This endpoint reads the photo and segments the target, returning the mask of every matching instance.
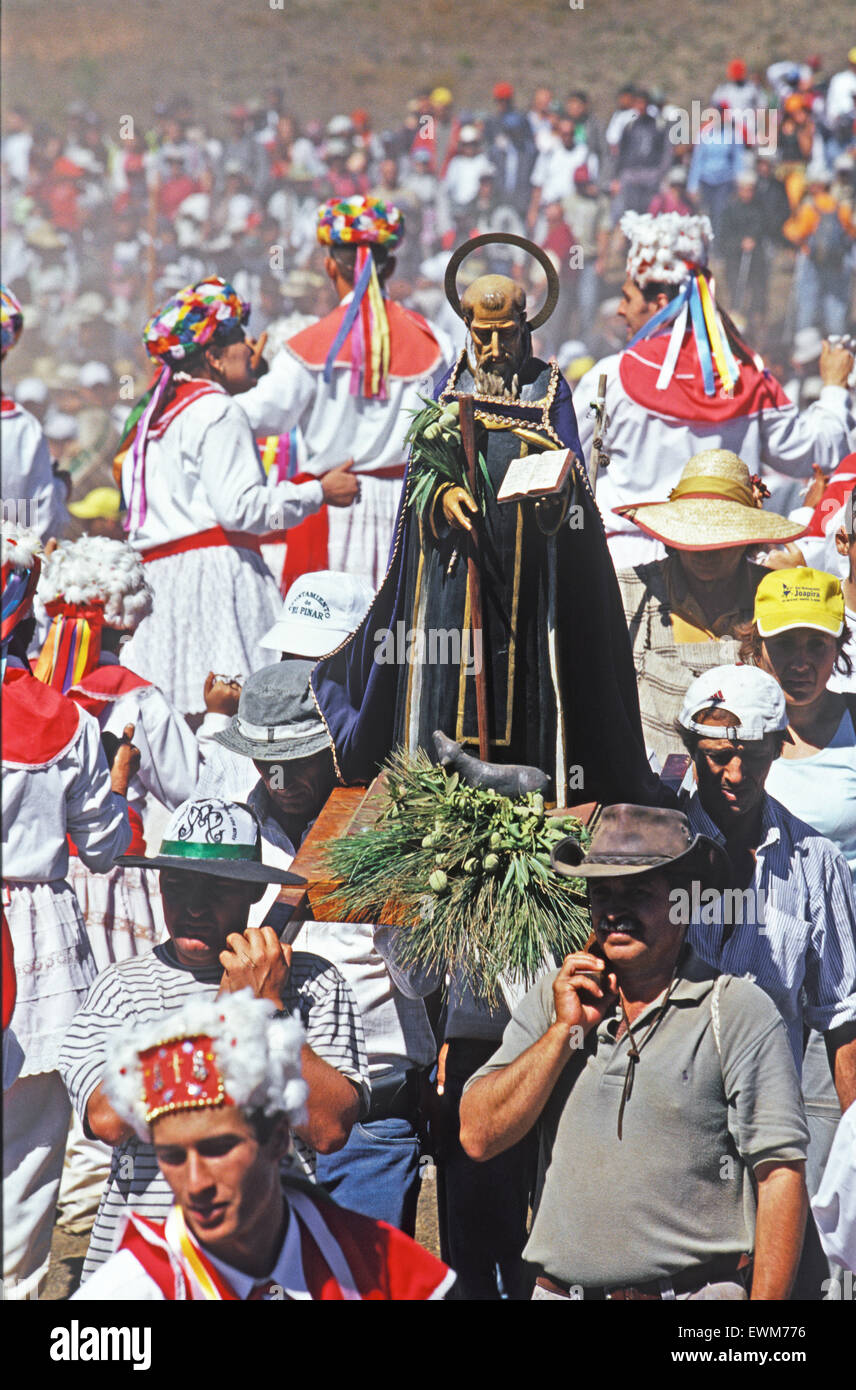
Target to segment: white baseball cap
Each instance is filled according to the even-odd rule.
[[[769,733],[786,731],[789,726],[784,693],[775,678],[759,668],[747,665],[722,665],[711,669],[695,679],[687,689],[678,719],[682,728],[706,738],[726,739],[732,742],[757,741]],[[735,715],[738,721],[737,725],[715,725],[698,722],[696,715],[715,708],[724,709]]]
[[[308,658],[318,658],[328,655],[356,630],[371,604],[375,594],[372,584],[364,577],[343,572],[320,571],[300,576],[289,588],[279,619],[260,642],[261,647]]]

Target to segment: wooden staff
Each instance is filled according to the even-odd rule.
[[[473,654],[478,653],[475,672],[477,718],[479,742],[479,756],[484,762],[490,758],[490,741],[486,673],[486,648],[481,591],[481,574],[478,523],[479,517],[474,517],[471,534],[468,561],[468,577],[470,596],[471,629],[473,636]],[[473,499],[477,498],[477,453],[475,439],[474,403],[472,396],[460,396],[460,429],[466,460],[468,482]],[[476,631],[480,634],[480,651],[476,644]]]

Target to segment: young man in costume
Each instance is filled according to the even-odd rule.
[[[248,1300],[425,1300],[442,1298],[455,1279],[452,1271],[398,1230],[339,1207],[307,1183],[281,1179],[280,1162],[288,1151],[291,1127],[304,1122],[307,1087],[300,1074],[303,1031],[297,1021],[276,1015],[274,1004],[253,998],[248,989],[220,1001],[196,1001],[145,1026],[131,1025],[114,1040],[107,1057],[106,1089],[117,1112],[153,1149],[174,1199],[163,1223],[130,1211],[116,1253],[74,1297],[80,1300]]]
[[[536,766],[553,778],[557,800],[610,800],[630,796],[643,801],[656,796],[642,746],[634,673],[621,603],[600,520],[581,457],[570,391],[555,362],[548,364],[532,356],[531,333],[555,307],[559,284],[548,256],[520,237],[486,234],[466,242],[451,259],[446,274],[446,295],[469,329],[473,354],[465,348],[437,393],[440,405],[451,406],[468,396],[473,397],[477,443],[491,482],[476,488],[479,500],[439,475],[420,515],[409,505],[411,490],[421,482],[415,441],[388,574],[376,600],[351,643],[318,664],[312,683],[345,780],[367,779],[395,743],[432,752],[434,729],[469,744],[478,743],[475,667],[481,662],[486,669],[490,759]],[[507,276],[478,276],[459,300],[454,277],[463,255],[495,239],[521,247],[540,261],[550,286],[547,302],[530,321],[522,288]],[[511,461],[520,454],[570,448],[575,457],[566,491],[557,499],[499,504],[494,499]],[[475,644],[470,639],[473,594],[467,561],[477,533],[483,621]],[[382,638],[399,630],[420,637],[417,660],[385,659]],[[460,639],[437,660],[435,634]],[[588,665],[585,681],[578,679],[577,659],[584,652]]]
[[[395,267],[394,251],[404,235],[404,217],[398,208],[377,198],[356,196],[328,201],[317,210],[317,238],[326,251],[324,267],[340,302],[336,309],[289,340],[272,361],[269,373],[239,398],[256,435],[287,435],[299,425],[307,456],[299,460],[301,479],[322,479],[346,465],[359,485],[358,499],[348,512],[328,513],[326,506],[289,536],[282,590],[305,572],[330,569],[368,576],[377,588],[386,571],[406,462],[405,438],[411,418],[451,360],[451,346],[424,318],[388,297],[387,287]]]
[[[141,553],[154,596],[153,610],[122,653],[130,667],[160,687],[182,713],[198,715],[204,711],[203,685],[213,663],[220,670],[246,673],[266,661],[256,645],[277,614],[280,593],[261,555],[259,536],[272,529],[289,529],[318,511],[323,501],[347,507],[354,496],[353,482],[338,472],[322,480],[298,484],[265,474],[246,416],[232,398],[252,386],[251,347],[244,330],[251,309],[224,280],[214,276],[181,290],[145,326],[143,337],[147,351],[160,368],[153,387],[133,411],[117,459],[128,514],[126,522],[130,544]]]
[[[533,1226],[525,1255],[537,1274],[535,1299],[632,1300],[778,1300],[787,1298],[798,1262],[807,1207],[804,1171],[807,1130],[786,1031],[775,1007],[754,982],[718,974],[686,948],[674,890],[690,892],[692,883],[715,898],[729,882],[728,856],[677,811],[618,805],[606,808],[582,864],[576,841],[564,841],[552,854],[558,871],[588,880],[596,945],[567,957],[560,969],[541,978],[516,1009],[498,1051],[467,1085],[461,1107],[461,1143],[474,1160],[489,1160],[534,1130],[540,1146]]]
[[[149,860],[130,855],[130,862],[159,869],[164,913],[170,940],[148,953],[111,966],[97,978],[65,1036],[61,1058],[62,1075],[86,1133],[114,1146],[111,1174],[97,1216],[84,1269],[86,1276],[113,1253],[119,1222],[129,1206],[152,1219],[161,1219],[171,1203],[169,1188],[159,1173],[152,1146],[142,1143],[113,1108],[104,1092],[105,1050],[110,1037],[129,1020],[145,1025],[192,998],[212,999],[248,987],[290,1014],[298,1010],[307,1034],[302,1066],[309,1089],[307,1123],[298,1127],[298,1151],[305,1169],[310,1171],[315,1151],[332,1151],[344,1145],[353,1122],[368,1108],[369,1089],[362,1023],[353,994],[333,966],[318,957],[283,947],[272,928],[246,928],[250,906],[262,897],[266,883],[296,883],[294,876],[261,863],[259,821],[245,805],[211,798],[195,798],[177,809],[167,826],[160,854]]]
[[[605,446],[611,462],[596,484],[609,546],[616,569],[662,557],[656,542],[641,534],[618,508],[666,495],[678,481],[685,460],[702,450],[717,448],[734,451],[755,474],[772,469],[791,478],[809,478],[813,461],[829,472],[849,450],[848,378],[854,357],[843,348],[825,345],[820,363],[824,387],[820,399],[801,415],[716,302],[707,263],[712,234],[708,217],[626,213],[620,225],[630,242],[619,314],[627,322],[627,348],[600,361],[582,378],[574,394],[583,449],[589,450],[596,425],[591,408],[601,373],[607,376]]]
[[[94,718],[63,695],[33,678],[25,656],[33,631],[32,604],[40,570],[38,536],[4,521],[2,528],[3,668],[3,905],[16,957],[17,999],[11,1025],[24,1056],[18,1078],[4,1096],[3,1119],[4,1276],[6,1298],[20,1299],[37,1293],[48,1267],[53,1224],[71,1113],[69,1100],[56,1066],[64,1032],[97,972],[76,895],[67,880],[70,836],[90,870],[106,873],[131,841],[126,794],[138,755],[125,731],[110,770]]]
[[[2,481],[3,497],[6,502],[28,503],[32,513],[26,520],[42,541],[64,533],[70,519],[66,506],[70,482],[54,473],[48,442],[37,418],[11,397],[3,394],[0,406],[0,439],[2,443],[3,477]],[[0,285],[0,358],[5,359],[8,351],[17,343],[23,328],[23,311],[17,299],[5,285]]]

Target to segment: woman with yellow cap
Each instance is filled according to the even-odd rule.
[[[760,582],[756,594],[753,624],[740,651],[742,658],[762,667],[777,679],[786,697],[790,736],[767,776],[765,790],[791,812],[833,842],[846,856],[856,885],[856,696],[828,689],[833,671],[848,677],[852,664],[844,648],[849,635],[840,580],[822,571],[804,567],[771,572]],[[803,1091],[810,1134],[806,1176],[810,1196],[818,1189],[841,1112],[822,1034],[811,1031],[803,1059]],[[817,1287],[829,1272],[810,1223],[794,1298],[817,1297]]]
[[[648,749],[663,763],[668,755],[684,751],[673,725],[690,682],[709,668],[737,660],[739,626],[751,621],[755,591],[767,571],[751,558],[755,549],[788,544],[804,532],[801,525],[763,509],[764,487],[750,476],[747,465],[731,451],[711,448],[690,458],[667,501],[631,504],[617,509],[643,532],[666,545],[667,557],[617,572],[633,649],[644,735]]]

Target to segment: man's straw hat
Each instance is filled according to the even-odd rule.
[[[690,459],[666,502],[637,503],[616,508],[618,513],[629,518],[645,533],[677,550],[707,550],[759,544],[776,545],[787,544],[803,534],[806,528],[777,514],[764,511],[754,489],[747,465],[733,452],[719,449],[701,451]]]

